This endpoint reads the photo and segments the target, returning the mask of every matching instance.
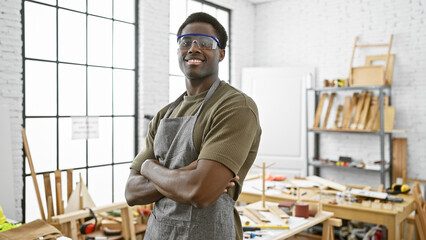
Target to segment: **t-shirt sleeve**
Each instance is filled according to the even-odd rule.
[[[149,130],[145,139],[145,148],[136,156],[131,165],[130,168],[139,171],[142,164],[146,159],[154,159],[155,157],[154,150],[153,146],[156,129],[156,118],[154,118],[149,124]]]
[[[217,161],[229,168],[236,176],[246,159],[253,144],[254,139],[260,128],[257,113],[257,109],[255,110],[247,106],[240,106],[223,110],[215,116],[209,130],[203,139],[200,151],[199,159],[205,159]]]

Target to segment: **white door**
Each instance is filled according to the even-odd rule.
[[[274,174],[283,174],[289,177],[306,175],[306,117],[305,90],[307,83],[313,82],[314,76],[314,69],[301,67],[290,67],[288,68],[245,68],[242,72],[242,90],[247,94],[254,99],[258,107],[260,122],[262,129],[262,135],[258,154],[255,163],[256,165],[261,166],[263,161],[268,165],[275,163],[266,171]],[[253,173],[257,170],[254,165],[251,170]]]

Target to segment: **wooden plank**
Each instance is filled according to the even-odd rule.
[[[315,116],[314,127],[319,127],[320,123],[320,121],[322,110],[325,100],[328,96],[328,94],[327,93],[323,93],[321,97],[317,107]]]
[[[361,116],[359,122],[357,126],[357,129],[361,129],[361,130],[365,128],[367,115],[368,114],[371,102],[372,93],[371,92],[367,92],[366,99],[365,99],[363,107],[361,112]]]
[[[396,181],[396,178],[402,178],[403,176],[403,172],[408,170],[407,169],[407,138],[393,138],[392,159],[392,175],[393,183],[397,182]]]
[[[63,213],[62,208],[62,194],[61,175],[61,171],[59,170],[54,171],[55,177],[56,195],[56,210],[58,215],[62,214]]]
[[[388,66],[386,69],[385,77],[386,81],[386,85],[387,85],[391,86],[392,84],[393,75],[394,61],[395,56],[394,54],[390,54],[389,57],[389,61]],[[372,66],[374,61],[386,61],[388,55],[377,55],[375,56],[366,56],[366,61],[365,65],[368,66]]]
[[[308,176],[307,179],[321,184],[330,188],[332,188],[340,191],[344,191],[346,190],[346,186],[328,180],[317,176]]]
[[[53,206],[53,202],[49,206],[49,199],[50,197],[50,201],[53,201],[52,193],[51,185],[50,174],[48,173],[44,173],[46,174],[43,174],[44,181],[45,193],[46,200],[47,206],[46,204],[48,215],[48,220],[53,216],[55,215]]]
[[[52,220],[54,223],[61,224],[68,222],[72,220],[77,220],[83,218],[85,218],[91,216],[90,211],[86,209],[82,210],[79,210],[63,214],[56,216],[53,217]],[[118,202],[120,203],[113,203],[103,206],[97,207],[93,207],[92,209],[94,213],[97,213],[109,211],[116,209],[120,209],[128,206],[127,203],[123,202]]]
[[[252,211],[251,211],[246,207],[244,207],[243,212],[244,215],[257,224],[262,224],[263,222],[257,215],[252,213]]]
[[[365,129],[366,130],[375,130],[374,125],[376,121],[377,117],[379,114],[379,105],[377,101],[371,108],[368,121],[366,126]]]
[[[370,86],[385,85],[384,78],[384,70],[383,66],[363,66],[359,67],[353,67],[352,69],[353,81],[353,86]]]
[[[394,129],[394,125],[395,113],[396,110],[394,106],[384,106],[384,130],[387,131],[391,131]],[[380,130],[380,115],[377,119],[376,117],[376,125],[375,125],[377,130]]]
[[[346,129],[344,128],[348,128],[351,117],[351,97],[347,96],[345,99],[343,109],[343,116],[342,121],[341,128]]]
[[[362,91],[362,92],[356,106],[354,118],[351,125],[350,126],[351,129],[356,129],[357,125],[359,122],[360,117],[362,108],[363,106],[366,94],[366,91]]]
[[[336,116],[334,124],[334,129],[335,129],[339,128],[340,116],[343,109],[343,106],[342,105],[338,105],[337,112],[336,111]]]
[[[269,220],[258,212],[257,210],[247,207],[246,206],[246,210],[249,212],[262,222],[269,222]]]
[[[29,145],[27,140],[25,128],[23,128],[21,132],[22,134],[23,141],[25,154],[26,154],[28,162],[30,169],[31,175],[36,193],[38,203],[41,216],[44,221],[46,221],[46,219],[43,206],[42,203],[39,189],[35,172],[33,163],[30,152]]]
[[[280,218],[287,219],[289,218],[288,214],[281,209],[276,205],[269,205],[267,206],[269,210],[269,211],[275,215]]]
[[[68,201],[72,193],[73,189],[73,174],[72,176],[73,171],[72,169],[68,169],[67,172],[67,199]]]
[[[329,116],[332,106],[334,99],[336,95],[336,93],[332,93],[330,96],[328,105],[326,113],[324,120],[322,124],[322,128],[327,128],[327,125]]]

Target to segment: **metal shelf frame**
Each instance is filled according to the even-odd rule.
[[[391,86],[374,86],[352,87],[335,87],[313,88],[307,88],[305,93],[306,115],[306,146],[307,166],[307,175],[309,175],[309,169],[312,165],[314,169],[314,175],[320,176],[320,168],[327,167],[332,167],[324,164],[312,164],[309,158],[309,133],[314,133],[314,150],[313,159],[319,159],[320,145],[320,134],[334,134],[338,133],[343,134],[368,134],[379,137],[380,145],[380,155],[381,167],[379,171],[375,170],[373,172],[380,172],[380,183],[387,188],[385,179],[386,175],[386,172],[389,172],[389,186],[392,182],[392,153],[393,149],[392,142],[392,133],[384,131],[384,95],[386,91],[389,97],[389,105],[391,105]],[[330,91],[334,92],[343,91],[364,91],[362,90],[379,92],[380,131],[374,132],[355,132],[316,130],[310,129],[309,122],[309,92],[315,92],[315,113],[318,105],[321,92],[325,92]],[[389,167],[385,168],[385,139],[386,135],[389,139]],[[356,169],[363,171],[372,171],[367,169]]]

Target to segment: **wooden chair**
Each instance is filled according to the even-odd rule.
[[[420,187],[418,182],[415,182],[412,188],[412,193],[414,198],[416,211],[415,220],[417,230],[420,240],[426,240],[426,204],[421,193]]]

